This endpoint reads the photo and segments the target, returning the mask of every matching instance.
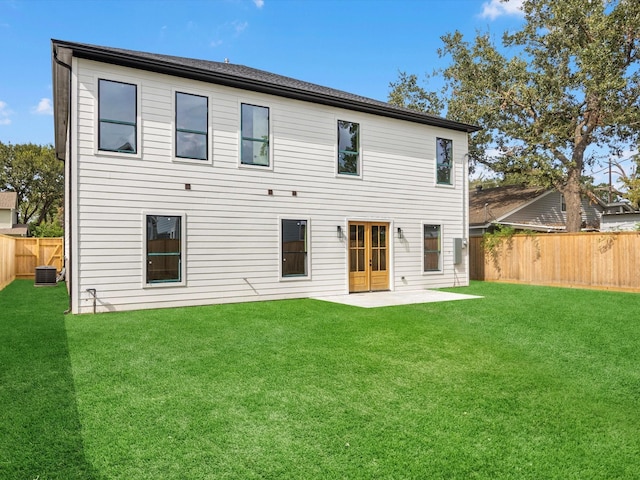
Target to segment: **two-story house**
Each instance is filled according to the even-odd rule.
[[[0,192],[0,234],[11,236],[27,236],[28,232],[28,228],[26,225],[18,224],[18,211],[17,192]]]
[[[379,101],[235,64],[192,59],[52,40],[55,119],[55,144],[58,157],[65,162],[65,257],[72,312],[90,312],[95,298],[97,311],[107,311],[307,297],[385,290],[412,291],[468,284],[467,137],[476,127],[400,108]]]

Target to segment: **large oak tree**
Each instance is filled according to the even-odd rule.
[[[399,79],[391,84],[390,102],[411,108],[439,113],[444,106],[448,118],[479,125],[484,129],[473,135],[470,142],[470,159],[507,176],[513,174],[523,176],[533,183],[553,186],[565,195],[567,210],[567,231],[579,231],[581,226],[580,201],[583,174],[586,166],[593,163],[597,152],[613,153],[637,145],[640,125],[640,2],[636,0],[524,0],[524,25],[519,31],[503,33],[501,48],[495,45],[489,34],[480,34],[469,44],[458,31],[444,36],[440,56],[450,58],[450,65],[442,70],[445,86],[440,92],[430,92],[418,85],[416,75],[401,73]]]

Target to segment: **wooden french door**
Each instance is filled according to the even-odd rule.
[[[389,290],[389,251],[388,244],[389,224],[373,222],[349,222],[349,293],[385,290]]]

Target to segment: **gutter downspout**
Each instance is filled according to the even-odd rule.
[[[70,116],[72,67],[58,57],[58,48],[56,44],[52,43],[53,73],[54,113],[54,128],[56,157],[65,164],[65,175],[68,175],[68,187],[64,193],[69,202],[65,202],[65,215],[68,219],[65,229],[69,242],[68,248],[69,256],[65,258],[64,269],[70,273],[66,276],[69,298],[68,309],[63,313],[67,314],[72,311],[73,302],[72,289],[73,276],[71,275],[73,238],[71,188],[72,190],[72,171],[70,163],[72,144],[71,139]],[[61,126],[65,126],[64,139],[65,152],[63,155],[60,146]],[[73,54],[71,49],[62,49],[61,53],[68,62]],[[66,83],[66,92],[63,85],[61,89],[61,81]],[[66,98],[60,98],[63,93],[67,93]],[[65,117],[66,122],[62,122],[61,117]],[[65,158],[67,154],[67,147],[69,158]],[[66,69],[65,73],[60,69]]]

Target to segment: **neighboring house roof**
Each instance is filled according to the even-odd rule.
[[[0,192],[0,209],[17,209],[17,192]]]
[[[56,40],[52,40],[53,63],[59,67],[54,68],[54,98],[58,99],[55,105],[56,143],[56,152],[59,158],[64,158],[65,153],[62,147],[68,119],[69,71],[72,56],[76,57],[181,77],[321,104],[373,114],[466,132],[478,131],[479,127],[399,107],[377,100],[275,74],[241,65],[165,55]]]
[[[469,219],[470,226],[486,226],[498,222],[505,217],[525,206],[543,195],[550,193],[550,190],[539,187],[524,187],[520,185],[511,185],[484,189],[475,189],[470,192]]]
[[[17,224],[10,228],[0,228],[0,234],[14,236],[19,236],[24,237],[28,236],[28,226],[23,224]]]
[[[475,190],[470,193],[470,230],[476,232],[488,228],[492,225],[499,224],[507,225],[521,229],[554,232],[564,231],[566,227],[566,213],[562,208],[562,196],[557,190],[538,187],[527,187],[519,185],[512,185],[485,189]],[[601,213],[603,209],[601,201],[592,195],[588,198],[584,195],[581,200],[581,215],[584,228],[591,230],[599,227]]]

